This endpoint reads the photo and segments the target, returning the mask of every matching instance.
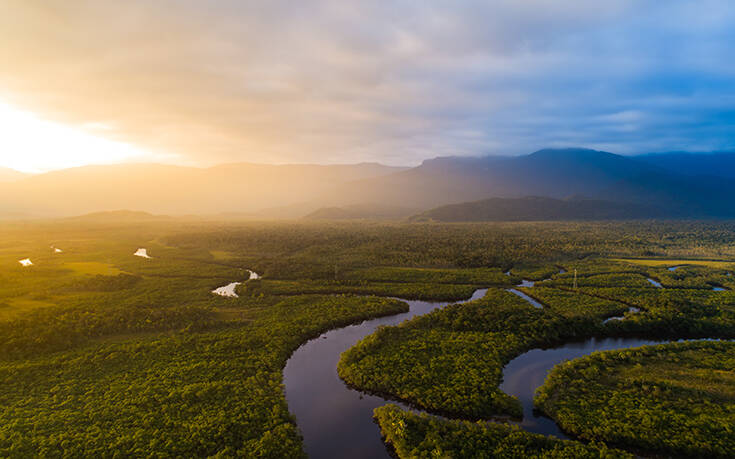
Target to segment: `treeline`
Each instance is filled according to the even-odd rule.
[[[474,285],[438,284],[418,282],[373,282],[360,280],[318,281],[311,280],[299,281],[259,279],[250,281],[239,286],[237,291],[240,296],[252,297],[273,295],[280,296],[311,294],[346,294],[390,296],[411,300],[438,301],[451,301],[469,298],[478,287]]]
[[[394,405],[386,405],[375,410],[375,418],[381,429],[381,433],[389,447],[401,458],[420,458],[449,457],[458,459],[465,458],[519,458],[523,457],[544,458],[586,458],[593,459],[632,458],[633,456],[623,451],[606,447],[604,443],[583,444],[579,442],[567,441],[528,432],[514,426],[492,423],[474,423],[463,421],[450,421],[431,416],[407,412]]]
[[[447,224],[313,223],[256,223],[224,225],[215,230],[205,229],[170,235],[164,239],[166,244],[188,250],[204,247],[229,251],[239,256],[257,259],[256,271],[272,279],[334,279],[334,265],[343,270],[379,266],[409,267],[468,268],[496,267],[504,271],[515,266],[551,264],[561,264],[590,255],[615,256],[638,256],[735,258],[735,229],[728,223],[681,222],[649,222],[574,223],[570,222],[469,224]]]

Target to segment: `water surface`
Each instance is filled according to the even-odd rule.
[[[212,293],[218,295],[226,297],[238,297],[235,291],[236,287],[243,282],[233,282],[226,285],[212,290]]]
[[[659,288],[663,288],[662,284],[659,282],[651,278],[647,278],[648,282],[652,284],[654,287]]]
[[[604,320],[603,319],[603,323],[607,323],[611,321],[624,320],[625,320],[625,315],[620,315],[622,316],[616,316],[610,317]],[[639,308],[630,306],[632,307],[629,307],[627,312],[630,313],[637,313],[641,311]]]
[[[544,308],[542,304],[526,294],[516,289],[508,289],[507,291],[511,292],[520,297],[529,303],[536,308],[540,308],[538,309]]]
[[[242,282],[233,282],[224,286],[214,289],[211,293],[222,296],[227,297],[238,297],[235,291],[238,285],[242,284]],[[246,270],[249,272],[249,276],[248,280],[259,279],[260,277],[258,274],[251,270]]]
[[[286,397],[290,411],[295,417],[303,437],[306,453],[313,458],[389,458],[378,427],[373,421],[373,410],[389,402],[384,398],[366,394],[350,388],[337,376],[337,365],[341,353],[355,345],[357,341],[374,332],[377,327],[395,325],[419,315],[428,313],[447,304],[440,302],[406,301],[409,305],[409,312],[365,321],[361,323],[329,331],[299,347],[287,362],[283,372]],[[468,302],[484,296],[488,289],[476,290]]]
[[[565,361],[585,356],[596,351],[624,349],[646,345],[660,344],[668,341],[650,340],[631,338],[615,338],[597,339],[593,338],[582,342],[570,343],[550,349],[535,349],[527,352],[510,361],[503,369],[503,381],[500,386],[501,391],[518,398],[523,408],[523,420],[518,424],[528,431],[553,436],[564,439],[568,438],[552,419],[534,413],[533,400],[536,389],[542,385],[550,370],[556,365]]]
[[[147,249],[143,248],[138,248],[136,252],[132,255],[138,256],[144,258],[148,258],[148,259],[152,258],[147,253]]]
[[[366,394],[350,388],[337,376],[337,366],[341,353],[355,345],[357,341],[371,334],[380,326],[391,326],[442,307],[445,303],[417,301],[407,301],[410,312],[365,321],[361,323],[329,331],[299,347],[288,361],[283,371],[285,393],[290,412],[294,415],[304,439],[304,448],[311,458],[390,458],[380,435],[379,428],[373,421],[373,410],[392,401],[379,396]],[[534,414],[533,399],[536,389],[542,385],[549,371],[559,363],[585,356],[595,351],[615,350],[663,343],[667,341],[632,338],[615,338],[597,339],[593,338],[582,342],[572,342],[550,349],[533,349],[511,360],[503,369],[503,381],[499,389],[519,399],[523,409],[523,420],[516,423],[528,431],[568,439],[552,419]],[[536,307],[543,308],[541,304],[516,289],[508,289]],[[468,302],[483,297],[488,289],[476,290]],[[524,280],[518,286],[533,287],[536,282]],[[652,279],[648,279],[655,287],[662,288],[661,284]],[[401,408],[418,411],[402,403],[397,403]],[[604,320],[624,320],[623,315]],[[629,312],[640,312],[638,308],[630,307]]]

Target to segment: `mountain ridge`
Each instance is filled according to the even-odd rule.
[[[142,163],[81,167],[35,175],[12,182],[0,182],[0,215],[24,213],[39,216],[64,216],[120,209],[137,209],[155,214],[180,215],[213,215],[225,213],[251,215],[255,218],[300,218],[324,208],[353,209],[343,212],[332,209],[332,215],[359,218],[377,214],[368,205],[380,204],[423,211],[446,205],[471,202],[492,198],[518,199],[528,195],[559,199],[579,195],[602,201],[653,206],[672,218],[735,218],[735,204],[728,198],[735,190],[735,173],[727,168],[704,166],[697,169],[691,163],[700,157],[677,152],[653,155],[629,156],[582,148],[544,149],[522,156],[439,157],[426,160],[414,168],[389,167],[374,163],[336,165],[231,163],[205,168]],[[711,153],[704,161],[708,164],[729,164],[735,153]],[[707,176],[695,175],[707,171]]]
[[[470,222],[475,221],[548,221],[571,220],[625,220],[658,218],[664,215],[662,211],[654,207],[641,204],[624,203],[575,197],[567,199],[558,199],[535,196],[529,196],[520,198],[493,198],[465,203],[454,204],[438,207],[411,217],[410,221]]]

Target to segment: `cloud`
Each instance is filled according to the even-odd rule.
[[[374,160],[397,164],[414,164],[424,158],[450,154],[523,153],[536,148],[565,145],[600,146],[619,152],[676,149],[721,149],[735,146],[732,123],[733,72],[734,7],[727,1],[684,2],[628,1],[615,2],[487,1],[309,2],[173,1],[79,2],[10,0],[0,21],[0,99],[56,120],[87,126],[115,126],[104,134],[164,154],[176,154],[192,163],[209,164],[230,161],[277,162],[348,162]]]

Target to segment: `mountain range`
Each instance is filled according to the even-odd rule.
[[[631,157],[587,149],[544,149],[528,155],[513,157],[492,156],[484,157],[445,157],[425,161],[418,167],[385,176],[358,181],[337,193],[343,200],[352,199],[355,203],[363,196],[371,195],[377,202],[392,202],[407,206],[427,209],[443,205],[480,200],[493,197],[514,198],[529,196],[541,196],[561,199],[573,196],[583,196],[591,199],[652,205],[665,209],[667,215],[678,217],[718,217],[735,216],[735,206],[728,195],[735,190],[735,179],[730,177],[731,171],[726,168],[713,167],[707,176],[693,175],[687,170],[675,170],[673,164],[667,168],[660,166],[667,163],[667,154],[639,157]],[[727,153],[708,156],[709,163],[727,163],[733,155]]]
[[[37,216],[67,216],[102,211],[129,209],[175,215],[236,213],[246,216],[271,216],[267,213],[272,209],[276,216],[303,215],[316,209],[318,205],[308,203],[317,201],[343,183],[394,173],[404,169],[372,163],[349,165],[267,165],[239,163],[206,168],[198,168],[156,164],[127,164],[77,167],[35,175],[12,182],[0,183],[0,215],[21,212]]]
[[[560,199],[544,197],[530,196],[521,198],[492,198],[478,201],[441,206],[421,213],[411,217],[411,221],[434,221],[451,222],[474,221],[537,221],[646,219],[666,216],[665,212],[657,207],[643,204],[625,203],[575,197]]]
[[[587,149],[543,149],[523,156],[441,157],[428,160],[414,168],[395,168],[372,163],[335,166],[231,164],[208,168],[196,168],[151,164],[134,164],[80,167],[0,182],[0,216],[23,212],[37,216],[67,216],[99,211],[130,209],[173,215],[190,214],[226,214],[259,218],[280,217],[302,217],[334,219],[355,218],[403,218],[442,206],[500,198],[511,200],[529,197],[546,198],[563,214],[570,212],[578,218],[633,218],[656,217],[687,218],[735,218],[735,203],[731,198],[735,188],[735,153],[725,152],[698,154],[677,152],[627,156]],[[594,202],[609,212],[577,214],[582,209],[590,209]],[[511,201],[486,201],[484,205],[500,210]],[[536,200],[514,201],[530,210]],[[504,217],[493,210],[488,215],[495,219]],[[509,208],[505,214],[512,220]]]

